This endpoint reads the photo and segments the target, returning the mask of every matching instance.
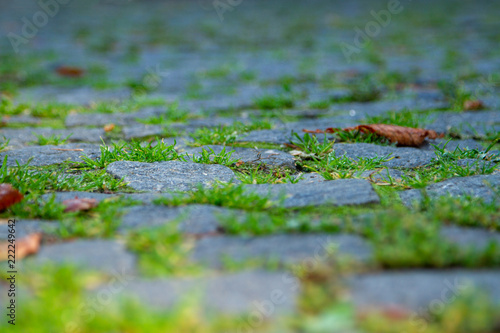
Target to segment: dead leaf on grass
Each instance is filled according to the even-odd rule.
[[[15,204],[21,201],[24,197],[18,190],[13,188],[11,184],[2,183],[4,184],[0,184],[0,211],[2,211]]]
[[[333,133],[341,131],[345,131],[348,132],[356,130],[365,133],[373,133],[386,138],[392,143],[396,143],[400,146],[418,147],[422,145],[427,137],[431,139],[435,139],[444,136],[432,130],[428,130],[419,128],[404,127],[402,126],[383,124],[371,124],[369,125],[360,125],[352,127],[348,127],[343,129],[333,128],[328,128],[324,130],[317,130],[313,131],[309,130],[303,130],[304,132],[313,133]]]
[[[89,210],[97,206],[97,202],[96,199],[84,198],[78,198],[76,195],[75,198],[71,199],[65,200],[61,203],[66,207],[64,211],[65,212],[73,212]]]

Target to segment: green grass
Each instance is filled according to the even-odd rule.
[[[165,125],[167,126],[172,123],[179,122],[184,122],[193,117],[189,113],[189,111],[179,108],[178,103],[173,103],[167,107],[167,109],[164,114],[155,117],[151,117],[146,119],[138,119],[138,121],[145,124],[160,125]]]
[[[431,123],[429,118],[431,113],[427,112],[423,113],[406,109],[400,112],[391,112],[385,115],[368,117],[366,120],[366,123],[373,124],[388,124],[416,128],[423,128],[427,125]]]
[[[232,168],[236,173],[236,175],[241,182],[245,184],[266,184],[289,183],[295,183],[299,180],[293,175],[296,173],[295,171],[285,167],[270,167],[262,163],[246,163],[239,166],[233,166]]]
[[[208,151],[205,147],[198,156],[194,155],[189,159],[196,163],[211,164],[218,164],[227,166],[231,166],[239,160],[231,158],[231,156],[234,151],[227,151],[225,146],[220,153],[216,154],[212,148],[208,147]]]
[[[131,232],[127,238],[127,244],[129,249],[138,254],[138,261],[141,274],[146,276],[185,275],[195,275],[201,271],[202,268],[191,262],[189,258],[190,252],[194,245],[194,239],[184,235],[178,230],[178,223],[173,222],[160,227],[143,229]]]
[[[125,160],[123,161],[155,162],[177,160],[185,160],[183,156],[177,153],[175,149],[175,143],[172,145],[165,144],[161,139],[157,138],[156,145],[153,146],[153,142],[146,142],[134,141],[118,143],[112,143],[112,148],[101,144],[101,156],[95,160],[86,157],[82,157],[83,163],[79,164],[84,168],[97,169],[102,169],[113,162]]]
[[[161,198],[154,201],[155,204],[170,206],[179,206],[191,204],[205,204],[237,209],[250,210],[261,210],[269,208],[271,205],[271,201],[265,196],[261,196],[257,194],[247,191],[243,185],[226,184],[208,189],[201,186],[198,187],[196,191],[185,193],[181,193],[171,198]]]
[[[230,145],[234,143],[238,137],[241,134],[255,130],[265,129],[269,129],[273,126],[270,122],[264,121],[255,121],[249,124],[244,124],[236,121],[234,124],[226,126],[221,126],[214,128],[200,128],[190,135],[195,140],[191,145],[195,146],[212,145],[212,144],[219,145]]]
[[[130,199],[116,197],[103,200],[94,208],[86,212],[72,213],[65,213],[59,218],[60,220],[58,227],[55,231],[54,235],[63,238],[70,238],[79,237],[84,238],[107,237],[116,237],[117,229],[120,225],[121,217],[124,214],[123,207],[129,207],[138,203]]]
[[[149,332],[202,332],[206,333],[227,332],[235,332],[241,321],[241,317],[213,316],[203,313],[199,303],[199,299],[194,293],[184,294],[180,299],[178,304],[167,310],[161,310],[146,305],[138,298],[133,298],[125,293],[130,284],[137,278],[132,276],[120,274],[104,274],[91,271],[86,271],[70,266],[45,265],[37,269],[31,269],[25,272],[18,283],[18,288],[28,291],[21,296],[16,303],[18,314],[15,326],[24,332],[68,332],[72,331],[87,332],[141,332],[145,330]],[[6,330],[12,326],[6,320],[1,320],[0,329]],[[102,285],[104,292],[98,293],[93,291],[96,285]],[[103,294],[112,296],[104,301],[100,295]],[[31,298],[27,295],[37,295]]]
[[[61,135],[52,135],[48,137],[47,137],[43,135],[38,135],[34,133],[37,138],[36,144],[41,146],[44,145],[62,145],[67,143],[67,141],[71,136],[71,134],[65,138],[64,137],[63,139]]]
[[[445,150],[446,145],[442,148],[435,146],[435,152],[436,156],[429,165],[413,169],[405,172],[405,174],[402,178],[401,186],[408,186],[416,188],[422,188],[432,183],[442,181],[454,177],[464,177],[476,175],[484,175],[493,173],[500,166],[496,163],[486,164],[491,161],[497,161],[499,158],[499,154],[490,154],[489,151],[493,144],[483,151],[475,149],[462,149],[458,147],[453,151],[449,151]],[[464,166],[457,165],[455,162],[461,159],[475,159],[475,161]]]
[[[452,110],[457,111],[464,111],[464,105],[465,101],[474,99],[471,93],[466,91],[462,84],[460,82],[438,81],[438,87],[445,96],[447,100],[450,104]]]
[[[14,216],[22,218],[38,218],[51,220],[55,220],[73,215],[62,213],[64,207],[53,200],[42,200],[41,195],[55,191],[82,191],[91,192],[95,191],[99,192],[106,191],[128,191],[124,183],[120,180],[114,178],[108,174],[103,170],[99,170],[83,172],[80,169],[69,163],[44,167],[30,167],[29,164],[13,167],[8,167],[5,162],[0,169],[0,183],[9,183],[25,196],[23,201],[11,206],[4,211],[0,215],[5,217]]]
[[[119,189],[124,189],[124,184],[101,170],[82,172],[80,168],[77,164],[65,163],[56,165],[41,167],[33,167],[29,166],[29,162],[24,165],[18,165],[14,167],[6,167],[7,155],[0,170],[0,183],[10,183],[22,193],[27,194],[42,194],[53,191],[115,191]]]
[[[265,110],[283,109],[292,108],[295,106],[295,99],[291,96],[283,94],[281,95],[265,95],[254,100],[255,107]]]

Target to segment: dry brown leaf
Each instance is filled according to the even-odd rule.
[[[78,67],[68,66],[60,66],[56,68],[56,72],[61,76],[68,77],[79,77],[83,76],[84,72],[84,70]]]
[[[484,105],[482,101],[480,100],[466,100],[464,103],[464,109],[467,110],[480,110],[484,108]]]
[[[4,210],[14,204],[20,202],[23,198],[24,197],[18,190],[13,188],[11,184],[10,184],[2,183],[4,184],[0,184],[0,211]]]
[[[16,245],[15,246],[15,259],[21,259],[31,254],[36,254],[39,250],[40,244],[42,237],[42,233],[35,233],[27,235],[26,237],[17,240],[12,244],[7,241],[0,242],[0,261],[8,260],[13,258],[8,256],[10,253],[12,256],[12,252],[9,253],[9,249],[13,249],[12,245]]]
[[[61,203],[66,206],[64,212],[74,212],[88,210],[97,206],[97,202],[96,199],[84,198],[78,198],[76,195],[75,198],[66,200],[65,200]]]
[[[109,132],[115,129],[115,124],[111,123],[113,124],[109,124],[104,126],[104,130],[105,132]]]
[[[366,133],[373,133],[386,138],[392,143],[396,143],[400,146],[418,147],[422,145],[426,138],[435,139],[443,136],[432,130],[423,129],[384,124],[372,124],[368,125],[361,125],[345,128],[344,129],[328,128],[323,131],[319,130],[312,131],[308,130],[303,130],[304,132],[313,133],[334,133],[340,131],[352,131],[357,130]]]
[[[244,162],[240,160],[238,160],[235,165],[237,166],[235,167],[238,167],[244,164]]]

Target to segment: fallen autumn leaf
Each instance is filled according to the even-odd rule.
[[[303,130],[304,132],[313,133],[333,133],[341,131],[345,131],[348,132],[357,130],[364,133],[373,133],[386,138],[392,143],[396,143],[400,146],[418,147],[422,145],[426,138],[435,139],[443,136],[432,130],[423,129],[384,124],[372,124],[368,125],[360,125],[343,129],[333,128],[328,128],[324,130]]]
[[[36,254],[39,250],[40,244],[42,237],[42,233],[34,233],[15,241],[15,259],[21,259],[31,254]],[[12,245],[12,244],[7,241],[2,241],[4,242],[0,242],[0,261],[8,260],[9,258],[9,245]],[[12,246],[10,248],[12,250]]]
[[[61,203],[66,207],[64,211],[65,212],[74,212],[88,210],[96,206],[98,204],[97,203],[96,199],[84,198],[80,198],[76,197],[72,199],[65,200]]]
[[[0,211],[4,210],[9,207],[21,201],[24,197],[18,190],[13,188],[11,184],[7,184],[3,183],[4,184],[0,184]]]
[[[84,70],[78,67],[66,66],[60,66],[56,68],[56,72],[61,76],[68,77],[79,77],[83,76],[84,72]]]

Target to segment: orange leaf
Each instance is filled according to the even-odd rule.
[[[13,188],[11,184],[7,184],[3,183],[5,184],[0,184],[0,211],[4,210],[14,204],[20,202],[23,198],[24,196],[17,190]]]
[[[33,233],[23,238],[16,240],[14,244],[12,244],[7,241],[0,242],[0,261],[11,259],[13,257],[8,257],[9,253],[8,250],[12,249],[12,245],[15,245],[15,259],[21,259],[31,254],[36,254],[39,250],[42,234],[40,233]],[[12,251],[10,254],[12,255]]]
[[[480,100],[466,100],[464,103],[464,109],[467,110],[480,110],[484,108],[484,105],[482,101]]]
[[[65,210],[63,211],[68,212],[74,212],[88,210],[96,206],[98,204],[97,203],[96,199],[84,198],[78,198],[76,195],[74,199],[71,199],[65,200],[61,203],[66,206]]]
[[[61,66],[56,68],[56,72],[61,76],[70,77],[79,77],[83,76],[84,72],[84,70],[78,67],[66,66]]]
[[[113,130],[114,130],[115,126],[115,124],[111,123],[113,124],[109,124],[104,126],[104,130],[105,132],[109,132]]]
[[[372,124],[368,125],[360,125],[341,129],[346,132],[357,130],[366,133],[373,133],[386,138],[392,143],[396,143],[400,146],[405,146],[416,147],[421,146],[426,138],[434,139],[443,136],[432,130],[423,129],[384,124]],[[313,132],[306,130],[302,131],[313,133],[333,133],[338,131],[340,129],[328,128],[324,131],[317,130]]]

